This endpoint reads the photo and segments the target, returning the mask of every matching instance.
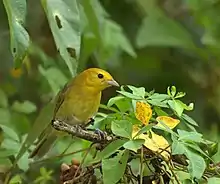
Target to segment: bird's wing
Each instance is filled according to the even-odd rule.
[[[66,83],[64,86],[59,92],[57,96],[56,103],[54,110],[53,120],[55,117],[57,112],[64,101],[66,94],[67,93],[70,86],[70,83]]]

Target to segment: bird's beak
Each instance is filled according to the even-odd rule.
[[[111,80],[109,80],[107,81],[108,85],[112,86],[116,86],[119,87],[120,85],[113,79]]]

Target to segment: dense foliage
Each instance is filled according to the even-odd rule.
[[[185,0],[181,1],[169,0],[140,0],[132,1],[126,0],[116,1],[80,0],[44,0],[40,1],[10,0],[3,0],[0,4],[0,51],[1,55],[0,68],[0,126],[1,130],[0,143],[0,179],[6,178],[10,183],[57,183],[60,175],[65,179],[65,174],[60,171],[72,161],[81,173],[89,175],[83,179],[94,179],[108,184],[118,182],[125,183],[141,181],[167,182],[174,183],[219,183],[219,169],[218,162],[220,158],[218,152],[218,125],[220,110],[218,103],[220,99],[219,86],[219,22],[218,18],[219,10],[219,0]],[[34,143],[45,125],[50,122],[52,108],[49,102],[72,76],[90,66],[97,66],[110,71],[120,84],[133,84],[123,86],[115,94],[114,89],[105,91],[102,105],[93,128],[100,128],[117,137],[114,142],[104,146],[96,155],[96,148],[91,146],[91,142],[80,139],[73,140],[71,136],[61,139],[48,154],[46,158],[35,160],[28,159],[28,155],[35,145]],[[174,86],[188,93],[178,92]],[[197,123],[192,119],[197,119]]]

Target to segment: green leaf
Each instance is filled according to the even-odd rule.
[[[176,94],[176,87],[175,86],[171,86],[170,88],[170,85],[167,89],[167,94],[170,96],[174,97]]]
[[[63,74],[61,70],[55,67],[51,67],[46,69],[44,68],[40,65],[39,66],[39,72],[45,77],[49,84],[55,96],[58,92],[59,92],[60,88],[64,86],[67,81],[67,79],[65,75]]]
[[[124,51],[131,56],[135,58],[137,57],[135,52],[130,42],[127,37],[126,38],[124,31],[123,33],[122,27],[115,22],[109,19],[106,19],[103,23],[102,39],[104,43],[104,45],[108,48],[120,49]],[[115,39],[112,39],[113,38]]]
[[[182,142],[177,141],[173,141],[172,145],[171,149],[172,147],[172,155],[180,154],[184,154],[186,150],[186,148]]]
[[[6,136],[7,137],[8,137],[16,141],[19,141],[19,138],[16,132],[15,133],[15,129],[14,131],[11,127],[3,125],[0,125],[0,127],[1,127],[3,131]]]
[[[202,156],[199,155],[195,153],[188,150],[187,151],[186,153],[185,153],[190,162],[189,163],[188,169],[193,179],[194,178],[200,179],[202,177],[204,170],[205,172],[206,165],[205,161]]]
[[[42,5],[46,14],[57,48],[62,58],[63,58],[67,65],[72,75],[76,75],[77,64],[77,60],[79,59],[81,39],[80,22],[80,17],[79,6],[77,0],[42,0]]]
[[[157,106],[166,108],[170,107],[167,105],[167,100],[170,99],[170,96],[166,94],[162,94],[154,93],[154,94],[150,96],[147,98],[147,102],[155,106]]]
[[[99,158],[101,159],[109,157],[111,155],[116,152],[119,148],[123,146],[123,144],[127,141],[125,140],[118,139],[112,142],[101,151],[98,157]]]
[[[182,92],[178,92],[175,97],[175,99],[184,97],[186,94],[187,93]]]
[[[198,128],[198,124],[190,117],[186,114],[183,113],[181,117],[186,121],[192,125],[197,126]]]
[[[153,93],[152,95],[148,97],[149,99],[153,100],[157,100],[164,101],[171,98],[170,97],[170,96],[166,94]]]
[[[14,111],[28,114],[32,113],[36,111],[36,107],[35,104],[31,103],[33,102],[27,101],[21,102],[15,101],[12,106],[12,108]]]
[[[5,166],[9,167],[7,168],[11,167],[12,163],[11,163],[10,159],[6,158],[0,158],[0,166],[3,166],[1,165]]]
[[[1,145],[3,149],[4,148],[10,150],[15,150],[17,153],[20,147],[20,142],[17,141],[13,139],[9,138],[5,138],[2,143]]]
[[[90,0],[82,0],[81,2],[83,6],[82,6],[87,19],[88,19],[88,22],[89,26],[88,24],[89,29],[91,29],[93,34],[94,34],[97,39],[101,39],[100,36],[99,24],[98,19],[99,13],[97,13],[97,6],[101,6],[97,4],[94,1]],[[100,13],[101,16],[104,13]]]
[[[29,162],[28,161],[29,157],[29,153],[27,151],[18,161],[17,163],[18,167],[24,171],[27,171],[29,168]]]
[[[156,111],[157,116],[168,116],[168,114],[159,107],[155,106],[154,109],[155,113]]]
[[[130,121],[126,120],[117,120],[113,121],[111,125],[111,129],[114,134],[118,136],[124,137],[130,139],[132,139],[132,123]]]
[[[177,131],[179,135],[179,140],[188,141],[198,142],[199,143],[203,141],[202,136],[202,134],[195,132],[190,132],[183,130],[178,129]]]
[[[40,111],[40,112],[34,123],[27,136],[25,140],[20,148],[13,164],[15,165],[33,143],[42,132],[49,124],[51,122],[51,118],[53,114],[54,107],[55,105],[54,100],[50,102]]]
[[[194,47],[191,36],[179,23],[170,18],[166,17],[163,13],[158,11],[153,14],[148,15],[144,18],[141,26],[139,29],[136,39],[136,43],[139,48],[142,48],[148,46],[167,46],[185,48]]]
[[[7,108],[8,104],[8,100],[6,95],[4,91],[0,89],[0,107]]]
[[[13,126],[15,130],[19,136],[22,135],[26,134],[29,130],[31,126],[30,118],[25,114],[14,112],[12,112],[11,115],[11,123]]]
[[[193,110],[194,106],[193,102],[192,104],[191,102],[188,106],[181,101],[179,100],[175,100],[178,104],[179,102],[179,106],[180,104],[185,110],[189,111]]]
[[[142,129],[138,131],[136,135],[135,134],[134,138],[144,133],[147,133],[150,129],[151,131],[151,128],[155,125],[153,124],[148,124],[148,125],[143,127]]]
[[[115,102],[115,104],[119,110],[121,112],[125,112],[130,110],[132,106],[131,105],[131,99],[126,97],[124,97],[124,98]]]
[[[124,143],[123,147],[127,149],[131,150],[137,153],[137,150],[141,148],[145,141],[144,139],[133,139],[135,140],[131,140],[125,143]]]
[[[125,98],[124,96],[115,96],[117,97],[113,97],[110,99],[109,100],[107,104],[108,107],[110,107],[115,104],[116,104],[116,102]]]
[[[145,95],[145,88],[143,87],[136,87],[129,85],[126,86],[131,90],[133,91],[131,92],[135,95],[139,96],[144,99]]]
[[[187,147],[193,150],[198,152],[204,156],[205,157],[209,159],[214,162],[212,158],[197,145],[198,144],[185,142],[183,144]]]
[[[169,100],[168,103],[171,108],[176,112],[178,116],[181,116],[184,110],[184,106],[183,108],[182,104],[179,103],[175,100]]]
[[[127,97],[132,99],[141,100],[142,98],[141,97],[125,91],[116,91],[119,93]]]
[[[125,171],[128,158],[129,154],[129,152],[130,151],[127,150],[119,152],[117,156],[113,157],[114,158],[106,159],[102,160],[103,180],[103,183],[108,184],[116,184],[122,177]]]
[[[0,148],[0,158],[8,157],[9,156],[13,155],[17,153],[18,152],[12,149],[10,149]]]
[[[19,65],[21,65],[28,50],[29,44],[30,43],[29,36],[27,32],[23,26],[25,24],[26,10],[26,0],[3,0],[3,3],[7,13],[10,31],[10,33],[11,51],[14,58],[15,66],[16,68],[21,66]]]
[[[6,125],[10,124],[11,116],[9,109],[0,108],[0,115],[1,119],[0,124],[5,124]]]
[[[220,182],[220,178],[212,177],[213,178],[208,178],[208,184],[219,184]]]
[[[17,176],[12,177],[10,181],[9,180],[9,184],[21,184],[22,182],[22,180],[20,175],[15,175]]]
[[[192,178],[196,178],[199,179],[201,178],[206,167],[206,165],[205,161],[202,156],[193,152],[189,149],[182,143],[180,142],[174,141],[174,143],[172,145],[172,154],[185,154],[186,156],[189,160],[189,164],[188,169]]]

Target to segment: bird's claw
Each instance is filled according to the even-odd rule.
[[[107,135],[107,133],[97,128],[97,130],[96,128],[94,132],[101,138],[99,139],[105,139]]]

